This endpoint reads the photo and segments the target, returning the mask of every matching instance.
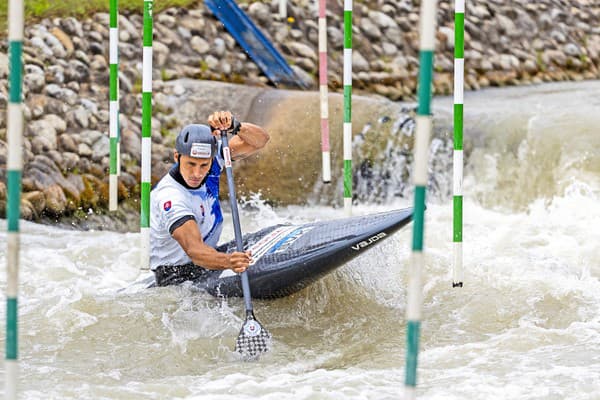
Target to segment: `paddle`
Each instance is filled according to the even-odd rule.
[[[236,342],[235,350],[241,354],[245,360],[257,359],[260,354],[268,351],[270,347],[271,335],[258,321],[254,315],[248,276],[245,270],[241,275],[241,279],[246,312],[246,319],[241,329]],[[223,155],[225,160],[226,171],[235,236],[237,251],[243,252],[243,245],[241,229],[235,191],[231,159],[229,145],[227,136],[227,132],[221,131]]]

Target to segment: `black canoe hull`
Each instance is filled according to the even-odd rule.
[[[280,225],[271,227],[244,236],[244,248],[252,250],[255,262],[247,271],[253,298],[266,299],[285,297],[302,289],[378,244],[409,223],[412,219],[413,212],[410,208],[395,211],[299,225]],[[240,276],[228,271],[208,271],[200,280],[193,282],[194,286],[205,290],[217,297],[243,297]],[[229,242],[219,247],[218,251],[235,251],[235,242]]]

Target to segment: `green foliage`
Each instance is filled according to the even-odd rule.
[[[538,67],[541,72],[545,72],[547,68],[544,62],[543,63],[542,51],[538,50],[536,53],[536,62]]]
[[[204,60],[200,60],[199,65],[200,63],[200,68],[202,72],[207,72],[209,69],[207,62]]]
[[[138,76],[136,76],[135,80],[132,87],[133,93],[139,94],[142,93],[142,86],[143,82],[142,77]]]
[[[161,127],[160,132],[161,136],[164,138],[170,135],[170,131],[167,129],[163,127]]]
[[[53,0],[25,0],[25,11],[26,25],[33,23],[39,19],[53,17],[77,17],[81,18],[86,17],[90,17],[97,12],[109,12],[109,0],[63,0],[59,1]],[[157,13],[165,9],[172,7],[188,7],[200,4],[198,0],[165,0],[154,3],[153,11]],[[135,12],[141,14],[143,9],[143,0],[119,0],[119,12]],[[8,1],[2,0],[0,3],[0,37],[6,36],[7,24]]]
[[[171,130],[179,126],[180,123],[177,118],[173,117],[171,117],[163,125],[166,129]]]

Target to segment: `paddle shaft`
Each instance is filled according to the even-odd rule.
[[[239,214],[237,204],[234,182],[231,159],[230,150],[228,141],[227,132],[221,132],[223,154],[225,161],[226,171],[229,193],[229,197],[232,215],[237,251],[242,252],[243,250],[243,244]],[[245,271],[241,273],[242,287],[246,310],[247,313],[253,311],[250,287],[247,272]]]

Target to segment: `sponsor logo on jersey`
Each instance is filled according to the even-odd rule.
[[[169,211],[171,209],[172,205],[171,201],[166,201],[163,206],[163,207],[165,211]]]

